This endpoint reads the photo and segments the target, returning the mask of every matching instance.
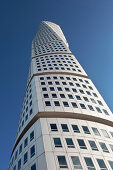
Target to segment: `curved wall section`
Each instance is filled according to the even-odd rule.
[[[92,170],[113,170],[113,116],[110,110],[104,100],[75,57],[71,52],[65,37],[59,26],[53,23],[44,20],[40,25],[32,44],[32,52],[27,84],[24,96],[24,99],[15,141],[10,160],[9,170],[52,170],[67,169],[71,170],[75,169]]]

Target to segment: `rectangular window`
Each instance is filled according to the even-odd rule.
[[[55,147],[62,147],[61,141],[60,138],[53,138]]]
[[[51,105],[50,101],[45,101],[45,105],[47,106],[51,106]]]
[[[57,126],[56,124],[50,124],[51,130],[52,131],[58,131]]]
[[[85,105],[80,103],[80,105],[82,109],[86,109]]]
[[[63,102],[64,107],[69,107],[69,106],[68,102],[64,101],[66,102]]]
[[[109,151],[105,143],[101,142],[99,142],[100,145],[103,151],[104,152],[105,152],[109,153]]]
[[[61,99],[62,98],[65,98],[65,95],[64,94],[60,94]]]
[[[30,140],[31,142],[34,138],[34,132],[33,130],[30,134]]]
[[[24,155],[24,165],[28,160],[28,153],[27,151]]]
[[[24,149],[28,144],[28,136],[24,141]]]
[[[61,125],[63,132],[69,132],[69,130],[67,124],[61,124]]]
[[[44,98],[49,98],[48,94],[43,94]]]
[[[21,168],[21,158],[18,162],[18,170],[22,169]]]
[[[87,126],[82,126],[84,133],[89,134],[90,134],[90,132]]]
[[[80,133],[80,131],[77,125],[72,125],[73,131],[76,133]]]
[[[103,160],[101,159],[97,159],[98,164],[100,168],[100,170],[108,170]]]
[[[92,127],[92,129],[95,135],[100,136],[100,134],[97,128]]]
[[[88,170],[96,170],[93,163],[91,158],[87,157],[84,158],[87,166]]]
[[[72,88],[72,91],[76,93],[77,93],[77,90],[74,88]]]
[[[67,138],[65,139],[67,144],[68,148],[75,148],[73,141],[71,138]]]
[[[57,87],[58,91],[62,91],[62,88],[61,87]]]
[[[62,168],[68,168],[65,156],[57,156],[59,164],[59,167]]]
[[[91,146],[92,150],[98,151],[98,149],[96,143],[94,141],[90,141],[89,139],[90,148]]]
[[[30,157],[32,158],[35,154],[35,145],[33,145],[30,149]]]
[[[78,156],[71,156],[72,161],[74,168],[75,169],[82,170],[82,167]]]
[[[31,166],[31,170],[36,170],[36,164],[35,164]]]
[[[70,94],[68,94],[69,99],[73,99],[73,96]]]
[[[65,88],[65,89],[68,93],[70,91],[69,88]]]
[[[50,91],[55,91],[54,87],[50,87]]]
[[[57,96],[54,92],[52,95],[52,98],[57,98]]]
[[[81,149],[87,149],[86,145],[85,144],[84,140],[80,139],[77,139],[79,145]]]
[[[54,105],[56,106],[60,106],[60,105],[59,101],[54,101]]]

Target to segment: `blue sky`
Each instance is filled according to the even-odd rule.
[[[37,30],[38,26],[42,20],[47,20],[56,23],[60,25],[66,37],[69,44],[71,50],[83,67],[89,76],[92,80],[112,111],[113,111],[113,43],[113,0],[45,0],[21,0],[17,1],[13,0],[1,0],[0,11],[0,107],[0,129],[1,133],[0,144],[0,170],[6,170],[8,166],[10,156],[13,145],[22,104],[23,97],[26,84],[27,77],[31,51],[30,50],[31,46],[31,42]]]

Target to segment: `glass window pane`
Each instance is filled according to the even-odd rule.
[[[73,131],[77,133],[80,133],[80,131],[77,125],[72,125]]]
[[[87,166],[88,170],[96,170],[93,163],[91,158],[87,157],[84,158]]]
[[[89,141],[90,147],[91,145],[92,150],[98,151],[98,149],[95,142],[93,141]]]
[[[71,156],[72,162],[74,166],[74,170],[75,169],[81,170],[82,168],[80,161],[78,156]]]
[[[60,138],[54,138],[53,141],[54,139],[54,143],[55,147],[62,147],[61,141]]]
[[[86,145],[85,144],[84,140],[80,139],[77,139],[79,145],[81,149],[87,149]]]
[[[107,168],[103,160],[101,159],[97,159],[98,164],[101,170],[107,170]]]
[[[68,168],[65,156],[57,156],[60,168]]]
[[[65,139],[67,144],[68,148],[75,148],[73,141],[71,138],[67,138]]]

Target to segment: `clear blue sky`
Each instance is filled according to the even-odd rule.
[[[0,9],[0,129],[1,133],[0,142],[0,170],[7,170],[8,165],[11,152],[13,145],[22,104],[23,97],[26,84],[29,63],[30,61],[30,54],[31,42],[37,30],[38,26],[42,20],[46,20],[54,22],[60,25],[65,35],[70,46],[71,50],[81,64],[100,92],[110,108],[113,112],[113,0],[17,0],[1,0]]]

